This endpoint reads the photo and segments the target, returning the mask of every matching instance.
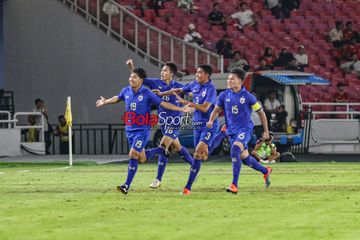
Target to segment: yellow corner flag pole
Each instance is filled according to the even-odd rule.
[[[65,116],[68,127],[69,146],[69,165],[72,166],[73,159],[72,158],[72,120],[71,103],[71,97],[69,96],[68,95],[67,100]]]

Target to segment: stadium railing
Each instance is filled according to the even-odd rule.
[[[125,133],[125,124],[73,124],[72,130],[73,132],[73,152],[76,154],[99,154],[103,155],[110,154],[128,154],[128,144],[127,139]],[[59,154],[60,144],[60,138],[52,134],[52,141],[51,154]],[[57,125],[52,125],[54,130]]]
[[[97,27],[105,29],[108,35],[114,36],[128,48],[134,51],[144,58],[145,61],[149,61],[159,66],[163,64],[167,61],[175,62],[182,70],[189,69],[193,69],[200,64],[207,64],[211,65],[222,73],[224,72],[224,61],[223,56],[198,46],[189,43],[166,32],[151,25],[135,15],[123,6],[112,0],[109,1],[118,8],[119,14],[115,16],[108,15],[105,20],[102,11],[101,0],[59,0],[65,4],[69,5],[71,9],[81,14],[91,23],[95,24]]]

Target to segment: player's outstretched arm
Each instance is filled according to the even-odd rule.
[[[101,96],[100,95],[100,99],[96,101],[96,107],[101,107],[105,105],[112,104],[114,104],[120,102],[119,98],[117,97],[119,96],[114,96],[111,98],[107,99]]]
[[[256,112],[259,114],[260,120],[264,129],[264,133],[263,137],[264,139],[268,139],[269,137],[269,133],[267,120],[265,112],[261,109],[260,110]]]
[[[167,96],[171,95],[175,93],[179,93],[178,94],[182,92],[182,88],[174,88],[173,89],[166,91],[158,93],[160,94],[155,93],[159,96]]]
[[[219,106],[215,106],[215,107],[210,116],[209,120],[206,125],[207,125],[208,128],[212,128],[213,126],[213,122],[217,119],[219,114],[223,109],[220,107]]]
[[[202,104],[196,104],[192,103],[191,107],[193,107],[197,110],[202,111],[200,112],[206,113],[208,111],[212,104],[209,102],[205,102]]]
[[[128,66],[130,71],[132,72],[134,68],[134,63],[132,59],[128,59],[126,62],[127,66]]]
[[[160,106],[161,106],[167,109],[174,111],[178,111],[188,113],[186,112],[191,112],[193,109],[189,106],[187,105],[183,107],[179,107],[175,105],[168,102],[162,101],[164,102],[161,102]]]

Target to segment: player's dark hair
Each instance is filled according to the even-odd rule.
[[[239,68],[232,68],[230,72],[232,74],[238,75],[236,76],[243,81],[244,81],[246,76],[246,72]]]
[[[352,25],[352,21],[347,21],[346,24],[346,26]]]
[[[43,102],[44,101],[39,98],[37,98],[36,100],[35,98],[35,102],[36,106],[39,102]]]
[[[61,118],[65,118],[64,115],[59,115],[58,118],[58,120],[63,119]]]
[[[245,2],[241,2],[240,5],[241,8],[243,5],[247,5],[247,3]]]
[[[139,76],[139,78],[140,78],[144,80],[147,76],[146,72],[143,68],[139,67],[137,67],[131,71]]]
[[[172,62],[167,62],[166,61],[165,66],[167,66],[172,74],[175,75],[177,71],[177,67],[176,64],[175,64]]]
[[[213,4],[213,8],[214,7],[220,4],[217,2]]]
[[[202,64],[204,65],[200,65],[199,68],[203,69],[203,71],[209,75],[209,78],[212,74],[212,67],[209,65]]]

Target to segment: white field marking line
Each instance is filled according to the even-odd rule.
[[[5,174],[5,172],[0,172],[0,176],[1,175]]]
[[[40,172],[43,171],[54,171],[67,169],[72,167],[71,166],[68,166],[59,168],[54,168],[39,170]],[[31,170],[20,170],[16,172],[21,173],[31,172]]]
[[[129,158],[125,158],[127,159],[115,159],[103,162],[97,162],[97,164],[103,164],[115,162],[124,162],[129,160]]]
[[[41,170],[42,171],[54,171],[68,169],[73,167],[71,166],[67,166],[65,167],[57,168],[53,168]]]

